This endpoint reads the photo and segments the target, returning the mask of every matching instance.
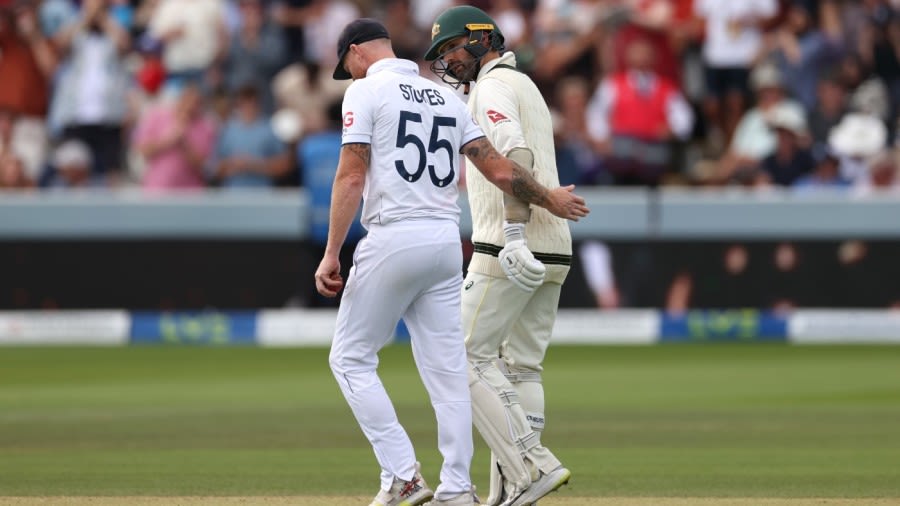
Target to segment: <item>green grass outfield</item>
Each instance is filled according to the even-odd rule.
[[[730,344],[635,347],[552,347],[546,362],[547,426],[543,439],[573,471],[572,483],[556,495],[561,504],[614,504],[611,498],[643,498],[735,498],[736,502],[675,501],[670,504],[767,504],[762,498],[870,498],[869,504],[895,503],[900,496],[900,347]],[[259,504],[285,504],[276,497],[349,497],[347,505],[372,497],[378,488],[378,466],[329,372],[326,349],[289,349],[174,347],[52,348],[0,348],[0,498],[11,504],[29,504],[23,497],[210,497],[271,497]],[[439,461],[433,415],[406,346],[396,345],[382,352],[381,374],[422,461],[426,480],[436,486]],[[481,491],[487,490],[486,447],[477,439],[473,478]]]

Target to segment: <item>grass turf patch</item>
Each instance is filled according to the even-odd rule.
[[[557,497],[900,498],[900,347],[839,346],[805,347],[754,344],[633,347],[552,347],[546,363],[547,427],[542,439],[573,470],[573,481]],[[351,495],[370,498],[378,488],[378,467],[328,368],[326,349],[287,349],[165,347],[120,348],[2,348],[0,356],[0,496],[320,496]],[[427,480],[436,487],[439,461],[433,415],[406,346],[391,346],[381,353],[381,375],[414,442]],[[478,438],[472,478],[483,492],[487,482],[487,451]]]

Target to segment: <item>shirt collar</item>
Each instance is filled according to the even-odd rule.
[[[372,64],[367,71],[366,76],[370,76],[381,71],[390,70],[401,73],[416,75],[419,73],[418,65],[413,61],[397,58],[384,58]]]
[[[488,72],[496,66],[502,64],[513,66],[517,66],[515,55],[512,51],[506,51],[497,58],[483,65],[480,70],[476,79],[476,81],[480,79]]]

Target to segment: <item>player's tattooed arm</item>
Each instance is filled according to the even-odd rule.
[[[464,154],[480,169],[485,168],[490,172],[492,167],[510,162],[512,166],[512,174],[508,182],[509,187],[507,189],[505,182],[499,182],[498,186],[505,191],[523,201],[540,206],[546,203],[548,190],[535,180],[530,171],[499,153],[486,138],[480,138],[466,144],[463,150]],[[487,177],[497,184],[490,176],[486,173]]]
[[[486,178],[505,192],[525,202],[542,207],[559,217],[576,221],[590,213],[583,198],[573,193],[574,185],[549,189],[542,185],[532,176],[531,172],[512,160],[499,154],[484,137],[472,141],[463,146],[463,152],[485,176]]]
[[[349,143],[344,145],[344,149],[357,157],[363,162],[365,166],[369,165],[371,154],[371,147],[369,144],[361,143]]]

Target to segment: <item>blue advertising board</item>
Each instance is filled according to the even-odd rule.
[[[135,344],[228,345],[252,345],[256,343],[257,315],[255,311],[202,311],[198,312],[131,312],[131,342]]]
[[[694,310],[676,314],[664,313],[661,319],[660,342],[758,342],[763,341],[780,342],[787,341],[788,323],[787,317],[768,312],[751,309],[740,309],[736,310]]]

